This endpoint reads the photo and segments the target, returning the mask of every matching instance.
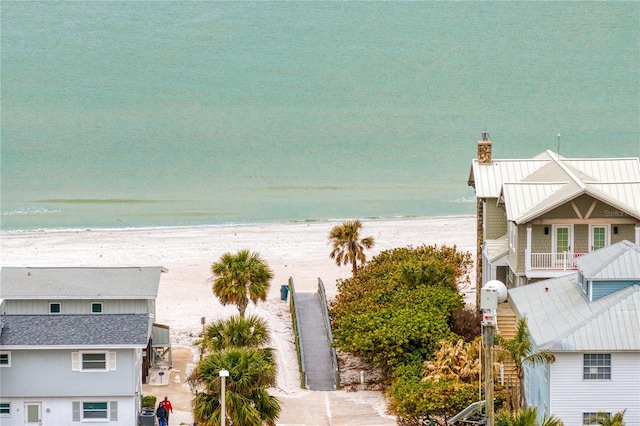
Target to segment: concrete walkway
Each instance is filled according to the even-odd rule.
[[[330,391],[336,389],[335,377],[333,369],[329,339],[325,326],[320,299],[318,293],[303,293],[295,292],[297,315],[300,321],[299,337],[303,352],[303,360],[306,373],[308,389],[316,391]]]

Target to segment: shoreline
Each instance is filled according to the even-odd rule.
[[[268,226],[327,223],[338,224],[350,220],[355,220],[355,218],[345,218],[343,219],[312,219],[266,222],[234,222],[216,223],[193,225],[158,225],[123,227],[83,227],[61,228],[36,228],[0,230],[0,237],[6,236],[23,235],[33,235],[63,233],[100,232],[109,232],[126,231],[133,232],[138,231],[161,230],[173,230],[199,228],[255,227],[256,226]],[[435,215],[431,216],[427,215],[391,216],[370,217],[358,218],[363,222],[405,221],[406,220],[425,220],[443,218],[462,218],[475,217],[475,214],[451,214],[449,215]]]

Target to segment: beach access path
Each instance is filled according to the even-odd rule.
[[[282,402],[282,413],[277,423],[284,425],[379,426],[395,424],[395,418],[386,414],[386,404],[382,392],[312,391],[301,389],[291,316],[288,306],[280,297],[280,288],[293,276],[297,292],[317,292],[318,278],[322,279],[329,300],[337,294],[337,280],[350,277],[350,267],[338,267],[330,257],[331,247],[328,236],[332,228],[343,221],[322,222],[163,228],[23,232],[3,235],[0,239],[0,265],[19,267],[90,267],[163,266],[167,272],[161,274],[156,304],[156,322],[171,327],[171,340],[174,347],[174,368],[180,371],[181,383],[171,383],[167,397],[178,402],[177,392],[186,392],[186,400],[190,402],[190,388],[183,382],[198,359],[185,360],[183,365],[177,365],[176,353],[179,348],[185,348],[188,356],[202,330],[201,318],[205,316],[207,323],[238,314],[235,306],[222,306],[211,291],[211,265],[225,253],[246,249],[258,252],[274,272],[268,301],[249,306],[246,315],[255,314],[265,319],[269,325],[278,368],[276,387],[268,390]],[[468,251],[474,260],[476,249],[476,216],[445,216],[406,219],[364,220],[361,235],[375,237],[375,247],[365,253],[369,260],[382,251],[400,247],[427,245],[455,245],[458,251]],[[461,289],[465,299],[471,303],[475,302],[475,270],[469,277],[470,285]],[[184,424],[190,426],[190,405],[184,403]],[[175,409],[170,426],[178,426],[178,413]],[[163,388],[158,395],[165,397]]]

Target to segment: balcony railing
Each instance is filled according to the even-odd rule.
[[[562,253],[531,253],[530,255],[529,270],[568,270],[577,269],[576,260],[586,253],[578,253],[564,252]]]

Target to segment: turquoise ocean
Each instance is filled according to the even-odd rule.
[[[426,2],[1,1],[1,123],[1,231],[182,226],[474,214],[474,193],[466,182],[482,131],[490,132],[494,158],[529,158],[549,149],[570,157],[640,156],[640,2]]]

